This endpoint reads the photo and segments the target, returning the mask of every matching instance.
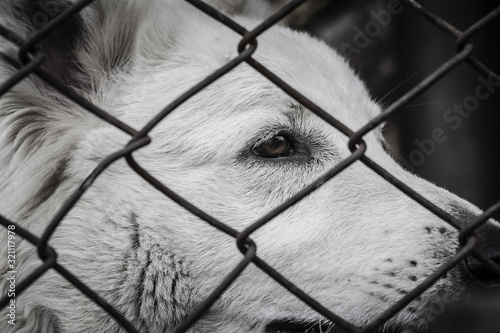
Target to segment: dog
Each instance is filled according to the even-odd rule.
[[[244,62],[182,104],[150,131],[151,143],[132,154],[139,165],[176,193],[215,218],[240,232],[349,157],[348,138],[293,99]],[[442,220],[358,161],[251,235],[259,257],[333,313],[361,328],[402,298],[455,255],[460,248],[457,229]],[[171,332],[200,304],[243,259],[233,239],[206,223],[157,191],[120,159],[107,168],[67,214],[48,242],[58,254],[57,262],[105,299],[141,332]],[[96,0],[36,45],[45,57],[43,67],[83,97],[137,130],[143,127],[170,102],[236,57],[241,36],[187,3],[175,0]],[[38,236],[97,165],[129,142],[130,136],[87,111],[32,74],[0,97],[0,214]],[[352,130],[358,130],[382,111],[344,59],[323,42],[303,33],[276,26],[259,36],[255,59]],[[251,263],[188,332],[346,332],[338,324],[329,322]],[[8,309],[2,309],[1,332],[122,332],[119,324],[55,271],[50,270],[15,299],[15,321],[7,321]],[[452,302],[467,296],[478,285],[498,284],[498,278],[486,280],[472,266],[463,262],[384,324],[380,332],[399,332],[404,326],[423,333],[429,323],[429,307],[434,302]],[[364,136],[368,156],[400,180],[465,225],[482,212],[477,207],[405,170],[387,153],[381,127]],[[0,4],[0,23],[25,40],[72,3],[61,0],[3,0]],[[33,245],[18,237],[15,242],[17,281],[21,281],[42,264]],[[6,82],[22,65],[17,59],[18,46],[1,38],[0,82]],[[478,231],[478,238],[487,254],[500,241],[500,225],[491,220]],[[2,296],[9,288],[8,269],[0,271]],[[259,23],[253,19],[236,17],[249,30]],[[1,258],[7,258],[7,246],[0,247]],[[1,228],[2,245],[8,230]]]

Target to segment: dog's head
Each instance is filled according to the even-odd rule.
[[[244,62],[179,106],[150,132],[151,144],[132,154],[139,165],[181,197],[238,232],[243,230],[346,160],[352,154],[348,146],[348,137],[302,105]],[[336,315],[360,327],[375,319],[432,275],[459,251],[458,230],[417,203],[358,160],[251,235],[260,258]],[[151,332],[170,331],[210,294],[243,258],[233,239],[167,198],[139,176],[121,159],[102,174],[67,215],[49,242],[59,254],[58,261],[113,305],[141,330]],[[153,1],[106,0],[93,3],[38,45],[46,59],[43,67],[95,104],[138,130],[178,97],[237,56],[236,47],[241,37],[225,26],[182,2],[157,0]],[[0,99],[1,213],[40,235],[70,194],[102,160],[125,145],[131,137],[94,116],[35,77],[29,77]],[[347,127],[356,131],[381,112],[344,59],[322,42],[304,34],[276,26],[259,37],[255,59]],[[326,323],[319,314],[256,267],[252,263],[192,329],[197,332],[285,332],[342,331],[337,325]],[[27,330],[44,327],[46,332],[114,331],[118,325],[60,276],[50,272],[20,296],[18,314]],[[477,284],[487,285],[499,282],[478,262],[471,258],[440,279],[385,324],[388,333],[406,325],[422,330],[434,314],[431,305],[436,302],[452,302],[468,294]],[[386,152],[380,127],[363,137],[369,157],[415,191],[465,225],[481,213],[476,207],[401,168]],[[35,5],[13,0],[1,2],[1,22],[23,38],[35,32],[39,18],[54,16],[70,5],[61,1],[41,1]],[[481,227],[478,237],[485,253],[497,259],[500,228],[495,221]],[[2,39],[1,82],[12,76],[20,65],[12,62],[18,48]],[[25,260],[18,270],[24,277],[40,264],[32,247],[20,244]],[[242,24],[250,29],[259,23],[241,18]]]

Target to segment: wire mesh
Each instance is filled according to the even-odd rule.
[[[176,327],[175,332],[185,332],[207,311],[249,264],[253,263],[269,276],[325,318],[348,332],[371,332],[382,327],[384,323],[423,293],[465,257],[472,254],[500,278],[500,267],[477,248],[478,239],[473,233],[494,214],[500,210],[500,201],[468,224],[464,225],[406,185],[364,154],[367,148],[362,138],[395,114],[405,105],[428,89],[462,63],[466,63],[479,72],[491,76],[500,81],[500,77],[472,55],[473,45],[471,38],[500,16],[500,6],[462,32],[415,1],[405,0],[406,4],[434,25],[449,34],[456,42],[457,52],[431,74],[359,130],[355,132],[294,89],[267,68],[252,57],[257,48],[258,37],[307,0],[292,0],[250,32],[225,15],[199,0],[185,0],[192,5],[239,34],[242,38],[237,46],[238,56],[190,89],[162,110],[141,129],[133,129],[90,102],[42,68],[45,57],[36,46],[52,31],[96,0],[83,0],[75,3],[27,40],[23,40],[14,32],[0,25],[0,34],[19,47],[19,59],[23,65],[11,78],[0,86],[0,97],[21,81],[34,74],[88,111],[132,137],[126,147],[114,153],[100,163],[76,191],[67,200],[50,222],[42,236],[38,238],[15,222],[0,216],[0,223],[36,246],[43,264],[17,285],[17,294],[21,293],[50,269],[55,270],[83,293],[95,302],[121,325],[128,332],[139,332],[126,318],[109,303],[57,262],[57,253],[49,244],[49,240],[66,215],[104,170],[118,160],[125,159],[130,167],[148,183],[197,217],[226,234],[234,238],[243,256],[240,262],[197,308]],[[349,138],[350,156],[290,199],[258,219],[240,233],[201,210],[163,184],[139,165],[132,154],[152,141],[147,135],[176,108],[243,62],[251,66],[295,100]],[[253,233],[354,163],[360,161],[428,210],[460,231],[459,236],[461,247],[456,254],[407,294],[363,327],[358,327],[342,318],[322,305],[287,279],[256,255],[257,245],[250,239]],[[0,308],[6,306],[12,297],[5,295],[0,300]],[[5,60],[12,61],[6,54],[0,54]]]

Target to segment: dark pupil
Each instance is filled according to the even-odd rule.
[[[266,141],[263,146],[264,150],[263,152],[267,155],[280,155],[286,153],[288,146],[288,142],[286,138],[282,136],[276,136]]]

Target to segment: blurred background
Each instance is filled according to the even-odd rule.
[[[500,199],[500,130],[500,85],[494,87],[483,84],[489,79],[464,63],[422,95],[403,108],[385,125],[385,133],[392,155],[409,170],[469,200],[484,210]],[[366,83],[373,97],[385,106],[394,102],[456,53],[455,42],[452,37],[426,20],[403,2],[396,0],[313,0],[305,3],[282,22],[298,30],[305,30],[324,40],[344,54]],[[499,5],[499,0],[467,0],[461,1],[443,0],[439,1],[423,0],[421,4],[462,31]],[[500,73],[500,20],[496,20],[473,38],[474,46],[474,55],[496,73]],[[214,0],[216,4],[234,13],[242,12],[264,18],[289,1],[283,0]],[[482,101],[476,97],[476,89],[480,84],[479,93],[484,97]]]

